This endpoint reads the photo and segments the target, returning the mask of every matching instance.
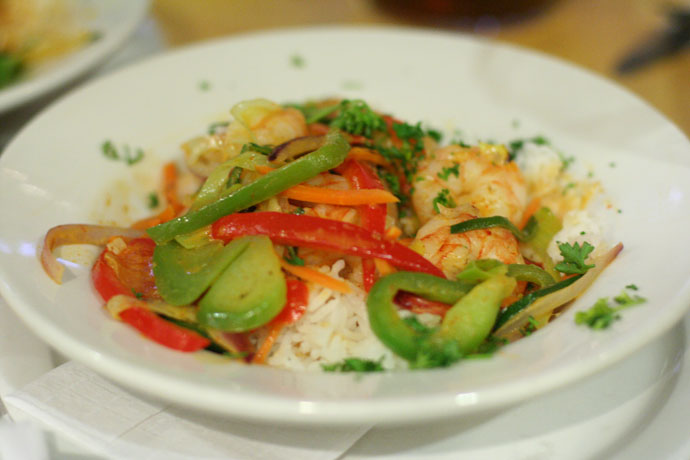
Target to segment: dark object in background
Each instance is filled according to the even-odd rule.
[[[617,64],[616,71],[620,74],[625,74],[631,72],[651,63],[663,57],[672,55],[680,51],[684,48],[690,48],[690,8],[670,8],[667,13],[667,26],[662,30],[651,36],[639,45]]]
[[[506,17],[531,14],[537,12],[550,4],[555,3],[555,0],[377,0],[378,4],[384,8],[397,14],[412,17],[422,17],[426,19],[441,18],[448,19],[462,17],[478,17],[488,15],[499,17]]]

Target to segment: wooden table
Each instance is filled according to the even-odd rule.
[[[670,2],[666,0],[554,0],[551,5],[528,14],[501,16],[490,15],[472,16],[461,14],[441,16],[410,15],[401,10],[387,6],[396,1],[364,0],[154,0],[152,12],[170,47],[178,46],[210,38],[272,28],[332,24],[397,24],[409,26],[431,27],[491,37],[499,41],[513,43],[563,58],[611,79],[626,87],[662,112],[690,136],[690,45],[674,55],[660,59],[636,71],[623,75],[616,73],[615,66],[624,56],[666,25],[665,7]],[[453,0],[425,0],[440,6],[452,4]],[[690,1],[675,1],[690,8]]]

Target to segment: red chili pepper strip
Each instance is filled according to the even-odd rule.
[[[281,311],[271,322],[276,323],[290,324],[295,322],[305,313],[308,303],[309,291],[307,285],[301,281],[293,279],[287,279],[287,299],[285,307]]]
[[[212,226],[212,237],[227,242],[243,235],[267,235],[274,243],[295,246],[302,246],[338,252],[363,257],[383,259],[395,266],[409,271],[422,272],[444,278],[442,271],[432,263],[416,252],[396,242],[385,240],[383,236],[349,223],[303,215],[286,214],[277,212],[233,213],[216,221]]]
[[[92,268],[91,274],[94,287],[105,303],[113,296],[123,294],[121,295],[133,296],[131,289],[126,288],[119,280],[115,272],[105,261],[105,255],[108,250],[106,249],[101,254]]]
[[[126,309],[119,313],[119,317],[126,323],[136,329],[148,338],[164,346],[178,351],[191,352],[205,348],[211,344],[210,340],[202,336],[191,330],[179,326],[163,319],[153,312],[145,308],[135,306]]]

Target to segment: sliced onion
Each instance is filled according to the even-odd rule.
[[[60,285],[64,271],[64,266],[59,263],[53,252],[56,247],[64,245],[77,244],[82,244],[105,245],[111,238],[119,236],[130,238],[138,238],[146,235],[145,231],[136,229],[106,226],[81,224],[69,224],[52,227],[46,234],[40,256],[41,263],[48,276]]]
[[[215,329],[207,329],[208,334],[212,341],[219,345],[226,350],[233,354],[245,353],[249,354],[254,350],[246,334],[240,333],[234,333],[226,332]]]
[[[281,165],[294,158],[318,149],[322,146],[325,141],[325,136],[305,136],[295,138],[275,147],[268,158],[272,163]]]
[[[526,308],[518,313],[510,319],[493,334],[497,337],[515,340],[521,336],[520,329],[525,326],[531,316],[536,318],[551,312],[557,308],[571,301],[584,292],[608,265],[612,261],[613,261],[623,248],[623,244],[619,243],[604,254],[596,258],[592,261],[596,266],[591,269],[577,281],[567,287],[540,298],[536,300]]]
[[[197,323],[197,314],[198,308],[190,305],[180,306],[174,306],[163,301],[157,300],[141,300],[128,295],[119,294],[111,297],[106,304],[106,308],[113,317],[118,318],[121,312],[131,307],[139,307],[144,308],[153,312],[159,314],[178,320],[190,323]]]

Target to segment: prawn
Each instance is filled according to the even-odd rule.
[[[524,263],[517,240],[509,230],[498,227],[476,230],[455,234],[450,233],[450,226],[478,217],[478,211],[469,205],[454,209],[442,208],[440,213],[434,216],[421,227],[412,243],[411,248],[416,250],[441,269],[448,279],[454,279],[465,267],[471,261],[490,258],[495,259],[507,264],[518,263]]]
[[[231,109],[234,119],[223,132],[194,138],[182,145],[186,163],[190,170],[203,177],[207,177],[215,167],[240,154],[245,144],[252,143],[264,146],[276,146],[294,138],[304,136],[308,133],[304,116],[299,110],[292,108],[286,108],[265,99],[258,99],[239,103]]]
[[[420,162],[414,181],[415,190],[412,196],[412,204],[421,224],[425,224],[437,215],[439,207],[436,199],[446,193],[446,208],[468,204],[474,207],[481,217],[497,215],[504,216],[516,224],[521,221],[527,200],[527,190],[524,178],[515,163],[507,161],[508,155],[505,147],[486,144],[481,144],[477,147],[468,148],[457,145],[452,145],[438,149],[429,154]]]

